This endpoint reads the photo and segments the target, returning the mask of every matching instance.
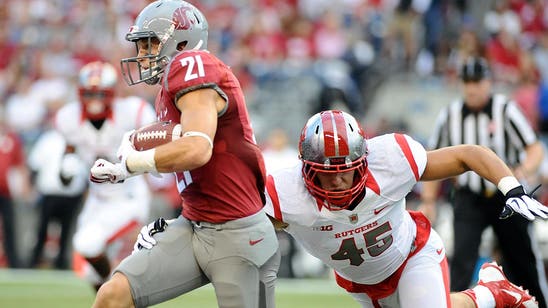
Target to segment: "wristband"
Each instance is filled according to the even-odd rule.
[[[498,189],[506,196],[507,193],[511,190],[522,185],[520,183],[514,176],[506,176],[501,179],[497,185]]]
[[[155,148],[144,151],[135,151],[130,154],[127,158],[125,163],[127,170],[131,173],[157,172],[155,158],[154,159],[155,153]]]

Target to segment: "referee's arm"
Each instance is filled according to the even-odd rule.
[[[525,179],[536,174],[542,162],[544,155],[544,150],[540,140],[536,142],[525,147],[525,153],[526,155],[522,163],[514,169],[514,174],[516,178],[520,179]]]
[[[505,112],[505,117],[508,122],[505,126],[505,130],[509,138],[509,142],[513,144],[518,149],[522,149],[525,154],[525,156],[518,166],[513,166],[514,175],[521,180],[525,180],[531,176],[535,176],[544,158],[544,150],[541,142],[527,119],[514,101],[509,100]]]

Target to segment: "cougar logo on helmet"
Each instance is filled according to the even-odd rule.
[[[174,11],[172,20],[176,30],[189,30],[192,26],[194,24],[194,20],[190,19],[187,14],[191,12],[189,8],[187,7],[180,7]]]

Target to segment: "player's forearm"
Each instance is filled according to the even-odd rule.
[[[480,146],[469,146],[466,148],[467,153],[463,154],[464,161],[469,170],[476,172],[477,174],[493,183],[493,184],[498,185],[501,179],[505,177],[513,176],[511,169],[507,166],[505,162],[500,159],[493,151],[486,147]]]
[[[202,138],[198,138],[183,138],[156,148],[155,156],[154,156],[157,172],[176,172],[192,170],[200,167],[206,164],[210,160],[212,153],[212,149],[209,143]]]
[[[467,144],[447,147],[432,151],[427,152],[427,166],[421,178],[422,181],[430,181],[443,179],[459,175],[467,171],[474,171],[482,177],[496,184],[504,177],[509,176],[513,176],[512,172],[506,164],[490,149],[482,146]]]

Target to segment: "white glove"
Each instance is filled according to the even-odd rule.
[[[532,222],[536,216],[546,219],[548,218],[548,208],[527,194],[522,186],[519,186],[512,189],[505,194],[506,202],[504,208],[499,217],[500,219],[505,219],[511,216],[516,212]]]
[[[120,163],[112,163],[103,159],[98,159],[91,169],[90,181],[97,183],[103,183],[107,182],[114,183],[119,183],[130,177],[141,174],[141,172],[130,173],[126,165],[126,161],[129,155],[137,151],[135,149],[130,139],[130,137],[134,130],[132,130],[125,133],[123,137],[120,145],[117,151],[117,155],[120,160]]]
[[[130,154],[136,151],[130,139],[130,137],[134,132],[136,130],[130,130],[123,135],[121,143],[117,151],[117,156],[120,160],[120,161],[125,163],[125,161]]]
[[[132,170],[132,172],[128,172],[130,176],[140,175],[145,173],[149,173],[157,177],[161,177],[156,170],[154,158],[154,154],[153,150],[144,151],[140,152],[136,150],[131,140],[131,136],[135,130],[132,130],[125,133],[123,137],[120,145],[117,151],[117,155],[120,161],[120,163],[128,169],[127,164],[128,159],[131,155],[133,164],[132,167],[133,168],[138,166],[145,167],[140,169]],[[140,162],[135,166],[135,161]]]
[[[132,176],[136,174],[130,174],[125,165],[125,162],[122,166],[122,163],[112,163],[103,159],[98,159],[94,164],[91,169],[90,180],[96,183],[104,183],[108,182],[113,183],[119,183]]]
[[[143,248],[148,249],[152,249],[152,247],[156,245],[157,241],[153,237],[154,234],[165,231],[166,227],[168,226],[168,222],[163,218],[161,217],[156,220],[142,227],[140,232],[137,237],[137,239],[134,245],[133,253]]]

